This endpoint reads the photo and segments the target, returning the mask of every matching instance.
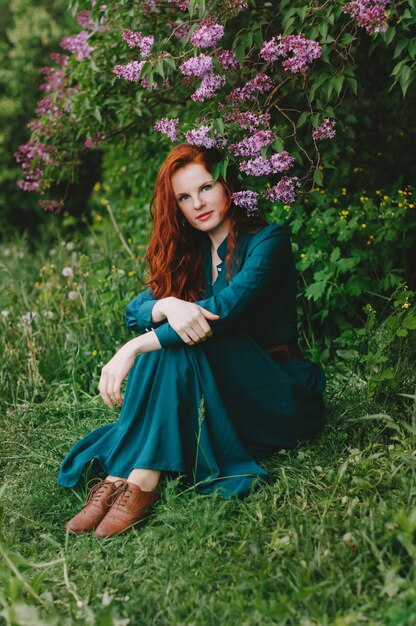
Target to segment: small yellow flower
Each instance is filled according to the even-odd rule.
[[[376,190],[375,194],[376,193],[378,195],[382,194],[381,193],[381,190]]]
[[[104,184],[103,187],[103,188],[105,191],[109,191],[110,189],[109,185],[108,184]]]
[[[411,208],[414,208],[414,204],[412,203],[408,205],[410,209]]]
[[[339,201],[338,198],[334,198],[333,201],[336,205]]]
[[[383,198],[384,200],[388,200],[389,198],[389,196],[388,195],[384,195]]]
[[[135,272],[133,271],[129,271],[128,273],[128,277],[129,276],[131,277],[135,275]]]
[[[95,221],[99,222],[103,220],[103,217],[99,214],[95,214]]]
[[[301,258],[306,258],[306,254],[302,253],[300,255]]]
[[[40,286],[40,284],[37,280],[34,284],[35,289],[36,288],[39,288]]]
[[[287,210],[290,209],[290,205],[285,205],[287,204],[283,205],[283,209]]]
[[[91,353],[92,356],[96,356],[97,355],[97,351],[95,350],[94,349]]]
[[[98,192],[100,190],[101,186],[102,185],[98,182],[96,182],[93,187],[93,191],[96,192]]]
[[[362,228],[366,228],[366,224],[364,223],[362,223],[361,226]]]
[[[132,243],[132,239],[130,236],[127,240],[128,243]]]
[[[407,309],[412,305],[408,302],[405,302],[402,306],[403,309]]]
[[[346,195],[347,193],[347,189],[344,187],[341,189],[342,195]]]
[[[399,207],[402,207],[403,205],[402,201],[401,203],[400,201],[398,204]]]
[[[109,203],[107,199],[106,198],[102,198],[101,200],[101,204],[105,206],[107,206]]]

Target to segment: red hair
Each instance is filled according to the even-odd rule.
[[[202,298],[206,286],[202,263],[203,259],[203,239],[209,235],[192,227],[186,219],[185,227],[180,224],[185,219],[177,204],[171,181],[172,175],[179,169],[191,163],[201,164],[211,175],[213,165],[221,160],[223,155],[217,150],[184,143],[174,146],[167,156],[158,173],[153,194],[150,203],[150,213],[153,224],[153,232],[144,258],[150,265],[150,279],[144,283],[151,288],[155,298],[162,298],[172,296],[191,302]],[[229,166],[226,180],[220,175],[218,179],[223,186],[228,201],[222,211],[222,217],[226,216],[230,221],[230,228],[227,239],[227,253],[226,258],[227,278],[230,277],[234,252],[237,246],[237,235],[240,229],[246,232],[256,232],[261,227],[267,226],[268,222],[262,217],[248,217],[244,208],[235,205],[231,198],[233,192],[240,189],[239,181],[234,166]]]

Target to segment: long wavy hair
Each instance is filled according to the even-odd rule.
[[[219,151],[184,143],[175,146],[168,154],[157,175],[153,194],[150,203],[150,213],[153,224],[153,232],[144,258],[150,267],[150,279],[144,282],[152,291],[155,298],[161,298],[172,296],[192,302],[201,298],[205,289],[205,278],[203,268],[203,239],[208,236],[205,232],[197,230],[186,219],[178,206],[172,186],[171,177],[179,169],[191,163],[199,163],[212,175],[213,165],[221,160],[223,154]],[[227,201],[221,212],[222,217],[227,217],[230,221],[230,228],[227,238],[226,266],[228,279],[231,275],[234,253],[238,248],[237,235],[240,230],[250,233],[256,232],[269,224],[262,216],[247,216],[245,209],[234,204],[231,197],[234,192],[241,190],[235,166],[231,165],[227,171],[226,180],[220,175],[218,179],[224,188]],[[185,218],[185,226],[180,225]]]

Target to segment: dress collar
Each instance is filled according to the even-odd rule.
[[[224,261],[226,257],[228,245],[228,234],[219,245],[217,249],[217,253],[220,259]],[[241,249],[242,244],[251,236],[249,234],[244,232],[245,231],[240,231],[237,236],[237,241]],[[208,252],[211,253],[211,241],[208,235],[206,233],[204,240],[205,245]]]

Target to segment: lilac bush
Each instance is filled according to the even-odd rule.
[[[122,141],[126,131],[147,123],[147,133],[161,133],[172,142],[184,142],[220,150],[224,157],[214,174],[225,173],[229,163],[235,163],[243,186],[255,187],[236,196],[235,200],[253,212],[258,201],[294,203],[299,192],[305,193],[321,182],[320,141],[335,139],[335,107],[349,91],[356,92],[357,83],[351,61],[359,29],[365,29],[365,36],[374,36],[385,31],[389,17],[387,0],[357,0],[341,6],[332,0],[323,8],[282,2],[283,8],[236,0],[170,0],[166,3],[152,0],[132,6],[125,0],[111,1],[104,5],[89,4],[76,15],[82,31],[64,38],[60,45],[68,54],[54,56],[57,66],[44,70],[46,95],[38,102],[35,119],[31,124],[32,136],[27,144],[18,148],[16,155],[25,173],[20,188],[44,194],[53,181],[73,173],[82,150],[105,149],[106,141]],[[290,168],[296,169],[292,178],[283,174]],[[156,111],[149,125],[149,111]]]

